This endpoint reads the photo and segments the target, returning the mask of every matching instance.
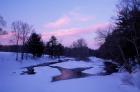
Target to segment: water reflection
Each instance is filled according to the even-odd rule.
[[[89,76],[91,76],[91,74],[81,72],[83,71],[91,68],[93,67],[79,68],[69,69],[57,66],[50,66],[50,67],[58,69],[61,73],[60,75],[55,76],[52,78],[52,82],[57,81],[70,79],[77,78],[81,78]]]
[[[49,67],[58,69],[61,73],[60,75],[53,76],[51,81],[53,82],[56,81],[64,80],[76,78],[80,78],[87,77],[93,75],[93,74],[84,73],[83,71],[89,69],[94,68],[92,67],[83,67],[70,69],[57,66],[49,66]],[[42,64],[34,66],[25,67],[23,68],[27,70],[21,71],[23,72],[19,74],[24,75],[32,75],[36,74],[34,67],[35,69],[35,67],[46,66],[46,62],[45,64]],[[50,62],[49,65],[51,65]],[[48,67],[48,64],[47,65]]]

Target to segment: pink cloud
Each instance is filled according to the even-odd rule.
[[[90,26],[86,28],[76,28],[62,29],[57,30],[48,32],[48,31],[42,33],[43,40],[44,39],[47,37],[47,38],[53,35],[57,36],[58,37],[62,37],[71,36],[85,34],[93,32],[99,30],[97,29],[101,29],[104,28],[108,26],[108,23],[101,23],[103,24],[98,24]]]
[[[84,15],[75,11],[72,11],[67,13],[62,17],[61,17],[54,21],[46,24],[44,25],[45,29],[47,29],[52,30],[61,29],[72,24],[77,23],[84,23],[89,21],[96,18],[95,17],[95,16]]]
[[[95,46],[92,48],[97,48],[100,46],[97,46],[96,41],[94,39],[95,32],[99,30],[97,29],[102,29],[106,28],[109,24],[110,23],[99,23],[101,24],[92,25],[88,27],[82,28],[75,28],[61,29],[53,31],[47,31],[42,33],[42,37],[44,41],[48,41],[49,38],[53,35],[54,35],[63,43],[64,43],[65,46],[68,46],[75,40],[79,38],[77,37],[84,38],[86,37],[89,48],[90,47]],[[91,43],[92,42],[94,43]]]
[[[12,41],[13,33],[12,32],[8,32],[8,34],[2,35],[0,35],[0,39],[1,43],[2,44],[6,45],[14,43]]]
[[[68,24],[69,24],[70,20],[71,19],[67,16],[63,16],[65,17],[62,17],[59,19],[53,22],[51,22],[45,25],[45,28],[50,29],[57,29],[62,27]]]

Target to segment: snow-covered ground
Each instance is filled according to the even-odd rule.
[[[17,61],[15,61],[15,54],[13,53],[4,52],[0,52],[0,92],[140,92],[140,72],[136,72],[130,75],[130,74],[124,72],[122,73],[115,73],[111,75],[104,76],[100,76],[98,75],[82,78],[80,78],[65,80],[55,82],[51,82],[53,76],[59,75],[60,71],[54,68],[48,67],[49,66],[41,67],[36,67],[35,70],[36,74],[32,75],[20,75],[20,74],[24,69],[21,68],[23,67],[33,65],[35,65],[46,62],[52,62],[57,60],[55,60],[49,59],[47,55],[39,59],[34,60],[30,59],[22,61],[23,62]],[[96,74],[101,73],[99,72],[103,71],[103,66],[102,59],[97,58],[93,57],[90,57],[90,61],[88,62],[80,61],[76,61],[72,59],[66,62],[55,64],[51,66],[59,66],[65,68],[70,68],[89,67],[94,67],[92,68],[84,71],[85,73]]]

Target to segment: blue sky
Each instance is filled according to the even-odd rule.
[[[56,35],[62,32],[65,32],[67,35],[66,40],[62,39],[63,38],[65,34],[63,35],[58,35],[58,38],[60,38],[60,41],[64,42],[64,43],[65,44],[69,44],[65,42],[71,42],[73,41],[69,39],[74,39],[78,37],[75,35],[75,38],[70,35],[67,34],[70,33],[69,29],[70,30],[72,30],[71,32],[72,32],[75,33],[74,31],[79,30],[85,30],[86,28],[86,31],[94,26],[96,27],[96,25],[103,25],[110,22],[112,20],[110,19],[114,14],[115,16],[115,7],[117,0],[0,0],[0,15],[2,15],[7,22],[9,27],[10,27],[10,25],[13,21],[20,20],[27,22],[32,25],[33,25],[36,30],[36,32],[43,34],[41,35],[47,34],[47,33],[52,35],[52,34]],[[86,34],[83,35],[82,32],[86,33],[83,31],[77,33],[76,34],[80,33],[80,35],[78,35],[79,38],[85,38],[86,40],[90,39],[88,40],[94,39],[94,32],[91,31]],[[43,36],[45,37],[42,39],[48,39],[49,35],[47,35],[48,37]],[[95,27],[94,30],[96,29]]]

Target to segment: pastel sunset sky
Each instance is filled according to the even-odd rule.
[[[7,27],[8,31],[10,32],[10,26],[12,22],[17,20],[21,20],[30,24],[33,25],[37,33],[41,34],[44,41],[44,42],[48,40],[50,36],[55,35],[61,43],[62,43],[66,46],[68,46],[74,41],[80,38],[84,38],[88,44],[89,48],[97,48],[96,39],[95,41],[96,35],[96,31],[99,29],[104,28],[110,23],[111,19],[111,18],[115,13],[117,0],[0,0],[0,15],[3,16],[6,21],[8,26]],[[6,40],[11,37],[10,33],[8,35],[4,35],[1,39],[2,40]]]

